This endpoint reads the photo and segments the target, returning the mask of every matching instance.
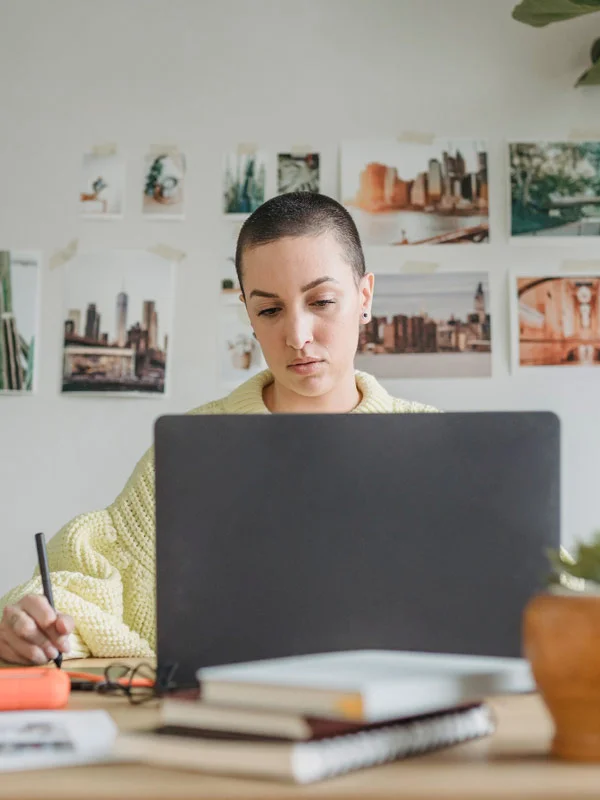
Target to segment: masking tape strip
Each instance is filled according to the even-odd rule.
[[[404,273],[411,273],[413,274],[418,273],[422,274],[435,272],[439,268],[439,264],[435,262],[417,261],[407,261],[402,265],[401,270]]]
[[[237,151],[238,156],[243,155],[254,155],[258,148],[256,143],[248,142],[238,144]]]
[[[92,147],[92,154],[99,156],[109,156],[117,154],[117,143],[104,143],[106,144],[97,145]]]
[[[571,130],[568,137],[570,140],[581,141],[600,141],[600,129],[598,128],[594,129],[590,128],[591,129],[575,129]]]
[[[49,265],[50,269],[54,269],[66,263],[76,255],[78,247],[78,240],[74,239],[64,248],[55,252],[49,259]]]
[[[562,271],[574,273],[580,272],[584,273],[589,272],[594,272],[600,275],[600,262],[599,258],[594,260],[571,260],[563,261],[561,265]]]
[[[305,156],[314,152],[314,149],[309,145],[297,144],[299,145],[293,145],[290,150],[290,154],[294,156],[299,156],[297,157]]]
[[[180,152],[179,147],[173,144],[152,144],[149,149],[149,155],[154,158],[161,155],[172,156],[178,156]]]
[[[426,132],[412,131],[404,131],[396,138],[401,142],[425,144],[432,144],[435,139],[435,134]]]
[[[169,261],[180,263],[186,256],[186,252],[162,243],[158,243],[153,246],[148,248],[148,251],[161,257]]]

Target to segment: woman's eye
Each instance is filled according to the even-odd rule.
[[[258,316],[264,316],[271,317],[275,315],[280,309],[275,307],[271,308],[264,309],[259,312],[258,311]]]
[[[335,300],[326,299],[324,300],[319,300],[314,302],[313,305],[318,307],[321,308],[328,306],[326,305],[331,305],[335,303]]]

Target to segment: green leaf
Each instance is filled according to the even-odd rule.
[[[599,60],[580,76],[575,85],[576,86],[585,86],[600,85],[600,60]]]
[[[552,570],[551,583],[562,583],[562,578],[569,576],[592,583],[596,585],[600,584],[600,531],[595,531],[588,543],[579,542],[574,557],[562,546],[557,550],[548,550],[547,554]]]
[[[600,11],[600,0],[522,0],[513,10],[512,17],[518,21],[536,27],[542,27],[554,22],[558,22],[578,17],[584,14]]]

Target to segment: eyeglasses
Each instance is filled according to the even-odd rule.
[[[124,694],[132,704],[140,704],[152,699],[157,696],[156,689],[156,670],[148,664],[141,663],[132,668],[124,664],[114,663],[107,666],[104,672],[104,682],[97,685],[97,692],[104,694]]]
[[[111,663],[104,669],[103,678],[79,673],[72,673],[72,678],[90,678],[95,677],[93,681],[85,681],[77,684],[77,688],[91,690],[104,694],[125,695],[131,703],[137,705],[162,696],[176,686],[172,681],[178,664],[166,666],[157,671],[154,667],[146,663],[141,663],[133,667],[120,663]]]

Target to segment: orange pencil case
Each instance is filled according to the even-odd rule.
[[[68,674],[59,669],[30,667],[20,668],[0,668],[0,711],[38,710],[63,708],[67,704],[71,689],[71,683]]]

